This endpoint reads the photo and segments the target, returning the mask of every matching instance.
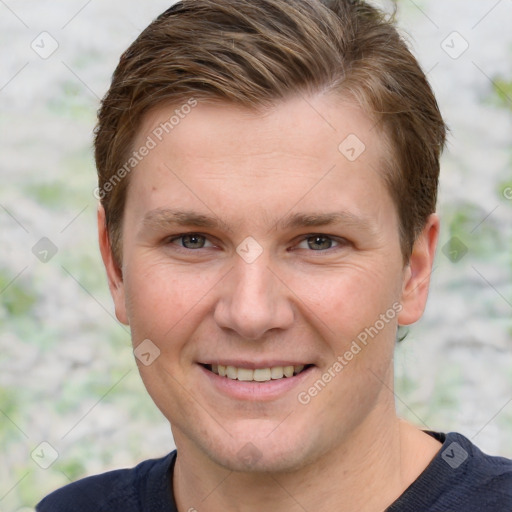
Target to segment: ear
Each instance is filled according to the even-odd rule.
[[[428,219],[421,233],[416,240],[408,264],[404,270],[404,276],[401,301],[403,308],[398,317],[398,325],[409,325],[420,319],[424,311],[428,295],[430,280],[439,234],[440,223],[439,218],[436,214],[431,214]]]
[[[115,305],[115,313],[118,320],[125,325],[129,325],[128,319],[126,311],[125,292],[123,278],[121,270],[115,261],[112,252],[106,224],[104,207],[100,203],[97,213],[99,245],[101,254],[107,275],[109,288]]]

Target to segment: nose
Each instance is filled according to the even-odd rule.
[[[263,338],[266,333],[273,329],[286,329],[294,323],[294,312],[291,299],[291,292],[281,280],[277,272],[270,269],[268,259],[262,255],[255,261],[249,264],[241,258],[237,257],[234,267],[223,282],[221,295],[215,307],[214,318],[219,327],[233,331],[245,339],[256,340]]]

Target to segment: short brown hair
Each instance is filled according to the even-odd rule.
[[[425,75],[395,28],[392,19],[362,0],[184,0],[172,6],[147,27],[121,57],[108,92],[102,102],[95,134],[95,155],[99,181],[100,198],[106,213],[106,223],[116,263],[121,264],[121,232],[129,169],[126,163],[143,116],[150,110],[164,103],[184,103],[191,98],[230,102],[250,108],[263,108],[291,95],[331,91],[352,97],[368,115],[377,120],[391,145],[391,155],[383,176],[396,206],[400,222],[400,238],[404,261],[408,260],[414,241],[436,206],[440,155],[445,144],[446,128]]]

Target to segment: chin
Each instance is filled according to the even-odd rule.
[[[257,474],[280,473],[287,473],[295,471],[306,465],[303,454],[284,452],[282,451],[278,452],[267,450],[262,451],[250,443],[248,443],[237,452],[231,452],[228,457],[225,453],[210,453],[209,455],[212,460],[219,465],[230,471]]]
[[[320,447],[315,450],[311,443],[315,441],[305,439],[301,436],[296,437],[282,431],[281,435],[270,436],[260,435],[253,435],[250,441],[246,435],[224,438],[213,445],[203,446],[203,452],[215,463],[230,471],[249,473],[287,473],[295,471],[307,465],[320,455]]]

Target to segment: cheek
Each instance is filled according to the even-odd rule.
[[[381,265],[371,265],[369,261],[367,265],[348,265],[342,268],[328,269],[324,271],[293,276],[289,281],[295,283],[290,286],[296,294],[311,311],[317,319],[320,328],[330,338],[334,335],[340,334],[343,340],[357,336],[363,329],[372,325],[379,319],[381,314],[386,314],[391,308],[390,318],[396,313],[393,309],[393,305],[400,299],[401,281],[399,269],[395,269]]]
[[[177,338],[175,333],[193,325],[193,319],[200,309],[201,299],[212,286],[214,280],[203,273],[194,273],[173,267],[161,261],[152,262],[142,258],[138,260],[134,260],[127,274],[125,285],[127,305],[127,311],[135,344],[141,336],[153,339],[162,344],[168,340]]]
[[[164,262],[142,257],[130,260],[130,268],[126,275],[125,286],[132,339],[135,348],[148,339],[158,348],[158,354],[148,366],[137,360],[141,377],[151,397],[166,417],[170,417],[172,411],[190,408],[190,395],[182,392],[193,357],[194,349],[194,334],[200,323],[200,317],[205,315],[208,305],[204,299],[215,280],[204,275],[193,274]]]

